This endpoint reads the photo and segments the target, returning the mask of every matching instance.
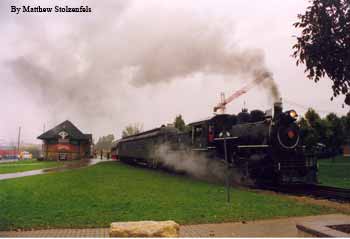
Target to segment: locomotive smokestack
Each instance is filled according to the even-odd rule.
[[[274,103],[274,116],[273,114],[274,119],[278,119],[279,117],[282,113],[283,109],[282,102],[282,98],[280,98],[280,100]]]

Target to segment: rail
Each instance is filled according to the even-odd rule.
[[[302,195],[313,196],[313,197],[329,199],[333,200],[346,201],[346,202],[350,201],[350,189],[339,188],[333,187],[314,184],[296,184],[294,185],[281,185],[277,187],[278,186],[264,186],[259,188],[262,189],[274,191],[296,195]]]

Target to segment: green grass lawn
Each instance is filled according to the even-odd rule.
[[[319,167],[318,178],[321,184],[329,186],[348,188],[350,189],[350,158],[345,158],[341,156],[337,156],[334,160],[330,159],[326,159],[318,160]]]
[[[43,161],[38,161],[34,159],[35,160],[24,160],[12,162],[4,163],[0,163],[0,174],[10,173],[27,171],[45,168],[55,167],[63,164],[61,163],[63,162]]]
[[[174,220],[182,224],[249,220],[293,216],[332,213],[336,210],[324,207],[297,202],[278,195],[270,195],[242,190],[232,190],[231,195],[232,202],[227,204],[225,187],[195,180],[182,176],[133,167],[116,162],[107,162],[85,168],[58,173],[54,173],[0,181],[0,230],[6,230],[18,228],[55,228],[108,227],[111,222],[116,221],[151,220]]]

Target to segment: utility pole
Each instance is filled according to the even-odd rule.
[[[226,131],[224,131],[224,156],[226,164],[226,171],[227,169],[226,176],[226,181],[227,197],[227,202],[230,202],[230,179],[229,174],[230,176],[229,168],[229,164],[227,152],[227,143],[226,139],[227,135]]]
[[[229,132],[225,129],[219,134],[219,138],[215,138],[214,140],[218,142],[220,141],[223,143],[224,155],[223,154],[224,158],[227,172],[226,173],[226,184],[227,200],[228,204],[231,200],[231,198],[230,193],[231,195],[230,188],[230,169],[231,169],[229,157],[228,152],[228,146],[227,144],[229,143],[230,150],[232,150],[232,144],[239,138],[234,136],[232,137],[231,137]]]
[[[18,138],[17,151],[17,155],[19,155],[20,151],[20,141],[21,131],[21,127],[19,127]]]
[[[42,156],[44,159],[45,145],[44,141],[43,140],[41,152],[40,158]],[[45,133],[45,128],[46,126],[44,122],[43,127],[43,133]]]

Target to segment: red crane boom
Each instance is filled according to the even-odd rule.
[[[246,93],[251,89],[255,87],[255,86],[260,83],[265,79],[263,78],[258,78],[248,84],[235,92],[229,97],[226,99],[222,98],[222,100],[218,105],[214,107],[214,113],[218,111],[220,109],[224,112],[226,105],[228,104],[242,95]]]

